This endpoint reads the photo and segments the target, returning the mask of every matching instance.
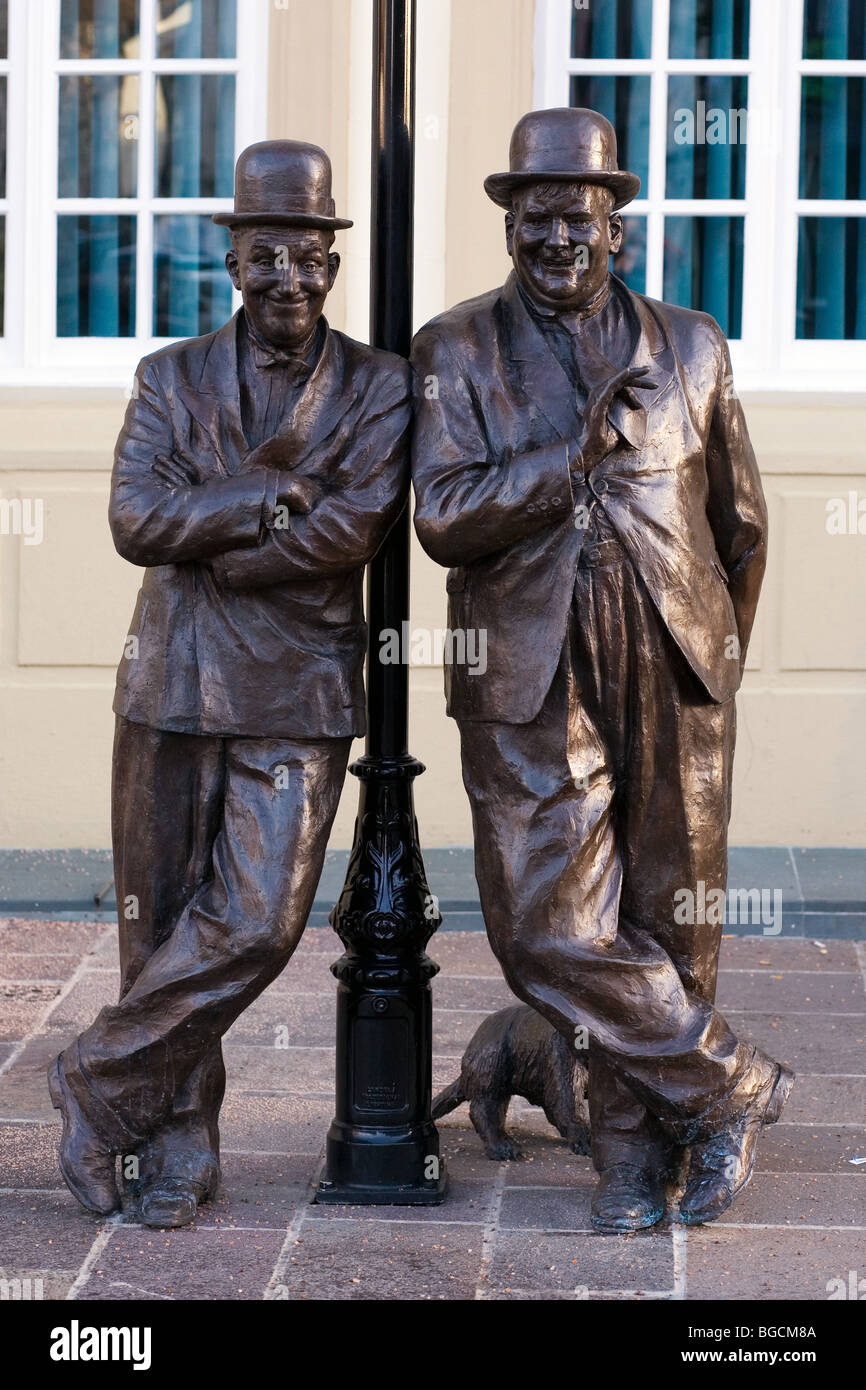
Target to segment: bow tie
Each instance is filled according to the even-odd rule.
[[[266,341],[257,335],[247,320],[246,333],[252,364],[259,370],[266,370],[273,367],[287,368],[291,370],[296,381],[301,380],[310,373],[314,364],[320,339],[321,324],[318,325],[311,339],[301,351],[289,348],[282,348]]]
[[[299,378],[309,372],[310,364],[306,356],[261,343],[250,337],[249,344],[252,362],[257,369],[265,369],[273,367],[289,368],[293,369],[295,375]]]

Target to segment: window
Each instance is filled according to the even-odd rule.
[[[211,331],[232,313],[233,293],[223,264],[229,236],[211,222],[212,213],[232,206],[234,161],[241,147],[264,136],[267,5],[250,0],[7,0],[17,47],[8,64],[24,93],[10,126],[10,151],[18,142],[25,152],[19,199],[10,197],[10,218],[17,209],[22,231],[17,259],[7,256],[7,283],[18,276],[27,290],[9,323],[6,351],[6,380],[84,380],[98,384],[126,380],[139,357],[167,340]]]
[[[537,13],[535,105],[586,105],[604,112],[617,128],[620,165],[641,175],[641,195],[625,210],[625,242],[614,268],[637,291],[712,313],[729,337],[740,388],[863,389],[866,343],[866,7],[861,0],[610,0],[540,0]]]

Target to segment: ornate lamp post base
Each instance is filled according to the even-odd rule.
[[[347,951],[331,968],[338,980],[336,1112],[327,1137],[326,1178],[319,1184],[316,1201],[335,1204],[434,1205],[445,1199],[446,1181],[436,1128],[430,1118],[432,1003],[430,981],[440,968],[426,955],[425,946],[442,919],[427,886],[413,806],[412,783],[424,766],[408,754],[395,759],[363,758],[350,769],[361,781],[360,805],[345,886],[330,919]]]

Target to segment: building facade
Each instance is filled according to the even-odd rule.
[[[591,104],[611,116],[620,136],[620,164],[641,174],[641,196],[626,210],[626,243],[615,270],[638,290],[712,312],[731,339],[735,386],[744,404],[770,504],[770,563],[741,695],[732,841],[741,844],[854,845],[866,841],[866,604],[866,7],[858,0],[419,0],[415,322],[501,282],[508,272],[501,213],[482,192],[484,175],[506,166],[510,128],[530,107]],[[356,225],[337,239],[343,263],[327,312],[333,325],[363,339],[367,334],[372,0],[21,0],[0,1],[0,124],[6,137],[0,196],[0,246],[4,258],[0,400],[0,846],[26,848],[107,846],[113,683],[141,574],[115,555],[105,520],[112,453],[137,359],[163,341],[208,331],[233,312],[223,235],[209,214],[231,204],[233,158],[252,140],[286,135],[325,145],[334,163],[336,203]],[[436,632],[445,628],[444,575],[415,547],[412,595],[411,748],[429,768],[416,787],[423,843],[467,845],[472,839],[454,725],[446,719]],[[357,788],[350,778],[331,843],[350,843]]]

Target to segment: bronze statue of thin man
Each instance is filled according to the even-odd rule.
[[[226,1080],[220,1037],[284,967],[304,931],[344,778],[350,743],[365,728],[362,577],[408,492],[409,371],[406,362],[331,331],[321,312],[339,268],[333,233],[352,224],[335,216],[328,156],[315,145],[274,140],[249,147],[237,161],[234,212],[214,217],[232,232],[227,269],[244,308],[218,332],[173,345],[143,360],[116,451],[110,506],[111,529],[120,555],[147,569],[117,681],[112,807],[115,878],[120,914],[121,994],[50,1068],[51,1097],[64,1116],[59,1166],[70,1189],[89,1210],[107,1214],[119,1205],[114,1156],[123,1155],[140,1221],[153,1226],[186,1225],[216,1189],[220,1177],[218,1117]]]
[[[760,1127],[777,1119],[792,1083],[791,1073],[737,1037],[713,1004],[721,926],[679,922],[677,890],[724,889],[737,692],[765,565],[767,510],[741,407],[731,391],[728,345],[712,317],[634,294],[607,269],[624,236],[620,210],[639,191],[639,178],[618,168],[615,132],[604,116],[586,109],[530,112],[513,131],[509,171],[488,177],[485,191],[505,212],[506,244],[515,268],[504,286],[453,308],[420,330],[412,354],[417,384],[413,458],[417,535],[433,559],[449,567],[450,628],[486,631],[488,662],[484,676],[454,663],[446,672],[448,707],[460,728],[464,780],[472,807],[477,874],[487,931],[510,987],[572,1040],[588,1029],[593,1160],[600,1175],[591,1213],[597,1229],[630,1230],[658,1222],[683,1145],[692,1151],[679,1219],[696,1224],[719,1217],[751,1177]]]

